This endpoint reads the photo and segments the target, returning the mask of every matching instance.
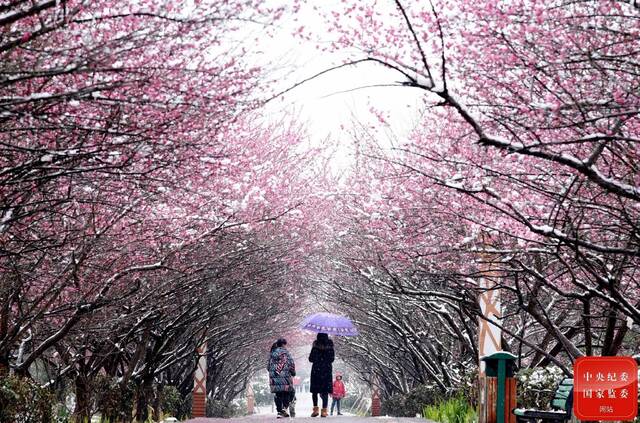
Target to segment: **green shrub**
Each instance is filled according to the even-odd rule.
[[[473,406],[462,396],[458,396],[437,403],[433,405],[428,405],[423,408],[422,414],[424,418],[443,423],[470,423],[477,420],[476,412]]]
[[[556,388],[558,384],[564,376],[562,370],[555,366],[542,367],[523,369],[518,372],[516,376],[517,382],[517,403],[519,408],[536,408],[545,407],[551,402]]]
[[[461,378],[461,382],[454,392],[449,395],[448,398],[459,396],[467,399],[469,403],[473,408],[477,408],[479,395],[478,388],[478,367],[474,365],[466,368],[462,374]]]
[[[55,413],[54,422],[57,423],[69,423],[71,420],[72,414],[71,416],[71,411],[63,404],[57,404],[55,408],[55,410],[54,415]]]
[[[440,391],[429,385],[419,385],[413,389],[406,395],[400,394],[396,394],[387,399],[382,402],[381,414],[397,417],[413,417],[422,413],[425,405],[431,405],[443,399],[443,395]]]
[[[443,414],[447,423],[468,423],[473,422],[476,416],[476,412],[464,398],[460,397],[452,398],[443,403]]]
[[[440,422],[444,420],[441,407],[437,405],[426,405],[423,409],[423,417],[426,419],[438,422]]]
[[[39,386],[28,379],[12,376],[0,377],[0,422],[31,423],[48,423],[54,421],[54,417],[52,408],[55,403],[54,395],[48,390]]]
[[[382,401],[381,408],[381,414],[396,417],[404,417],[409,415],[405,413],[405,403],[406,397],[402,394],[396,394]]]
[[[405,410],[405,416],[409,416],[412,417],[421,414],[424,406],[437,403],[443,399],[443,394],[438,390],[433,387],[426,385],[420,385],[410,391],[406,397],[404,406]]]
[[[206,413],[207,417],[211,417],[228,418],[239,416],[241,414],[241,410],[239,406],[232,403],[216,400],[207,400],[206,409]]]
[[[129,384],[123,387],[118,383],[117,379],[109,376],[100,375],[95,378],[93,383],[94,391],[92,392],[97,410],[99,410],[102,416],[102,421],[116,421],[123,420],[132,415],[134,402],[134,388],[133,384]]]
[[[161,392],[161,407],[164,415],[170,416],[177,417],[180,411],[182,400],[181,396],[177,388],[173,386],[169,385],[170,386],[164,386]]]
[[[192,408],[192,393],[190,392],[185,396],[183,398],[179,405],[178,410],[175,417],[181,420],[183,419],[187,419],[191,416]]]

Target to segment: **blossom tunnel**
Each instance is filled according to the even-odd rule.
[[[574,361],[583,356],[635,356],[640,349],[640,237],[640,77],[640,11],[636,1],[608,0],[349,1],[314,4],[298,1],[14,0],[0,6],[0,421],[18,421],[28,415],[35,421],[89,421],[94,415],[111,422],[160,420],[162,412],[184,419],[193,414],[230,415],[264,370],[267,351],[282,336],[295,348],[307,348],[313,339],[298,328],[304,316],[321,311],[350,317],[359,335],[334,339],[341,366],[366,399],[378,394],[383,414],[413,415],[429,411],[424,406],[464,397],[477,406],[482,357],[497,350],[512,353],[519,372],[517,400],[527,408],[548,400],[530,391],[552,392],[550,384],[572,375]]]

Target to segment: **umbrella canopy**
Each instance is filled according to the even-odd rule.
[[[305,318],[301,325],[301,329],[307,330],[318,333],[325,333],[340,336],[358,336],[358,331],[349,318],[329,313],[316,313]]]

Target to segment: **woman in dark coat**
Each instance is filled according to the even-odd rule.
[[[335,356],[334,346],[333,342],[326,333],[319,333],[316,340],[313,344],[309,359],[312,364],[310,390],[312,394],[313,406],[313,412],[310,417],[316,417],[319,415],[326,418],[328,414],[328,394],[332,393],[333,385],[332,366]],[[322,402],[322,410],[320,414],[318,404],[318,395],[320,395]]]

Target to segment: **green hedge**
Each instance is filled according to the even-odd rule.
[[[12,376],[0,377],[0,422],[33,423],[55,422],[58,418],[54,418],[53,406],[55,405],[55,398],[52,392],[39,386],[28,379]]]
[[[392,396],[382,402],[381,414],[397,417],[412,417],[422,414],[424,406],[434,404],[443,399],[443,395],[438,390],[426,385],[421,385],[411,390],[407,395],[397,394]]]
[[[183,400],[177,388],[173,386],[168,385],[163,387],[161,394],[161,406],[164,416],[182,417],[180,413],[183,401]]]
[[[229,418],[233,417],[237,417],[246,414],[246,404],[242,402],[239,404],[215,400],[207,400],[206,413],[207,417]]]

